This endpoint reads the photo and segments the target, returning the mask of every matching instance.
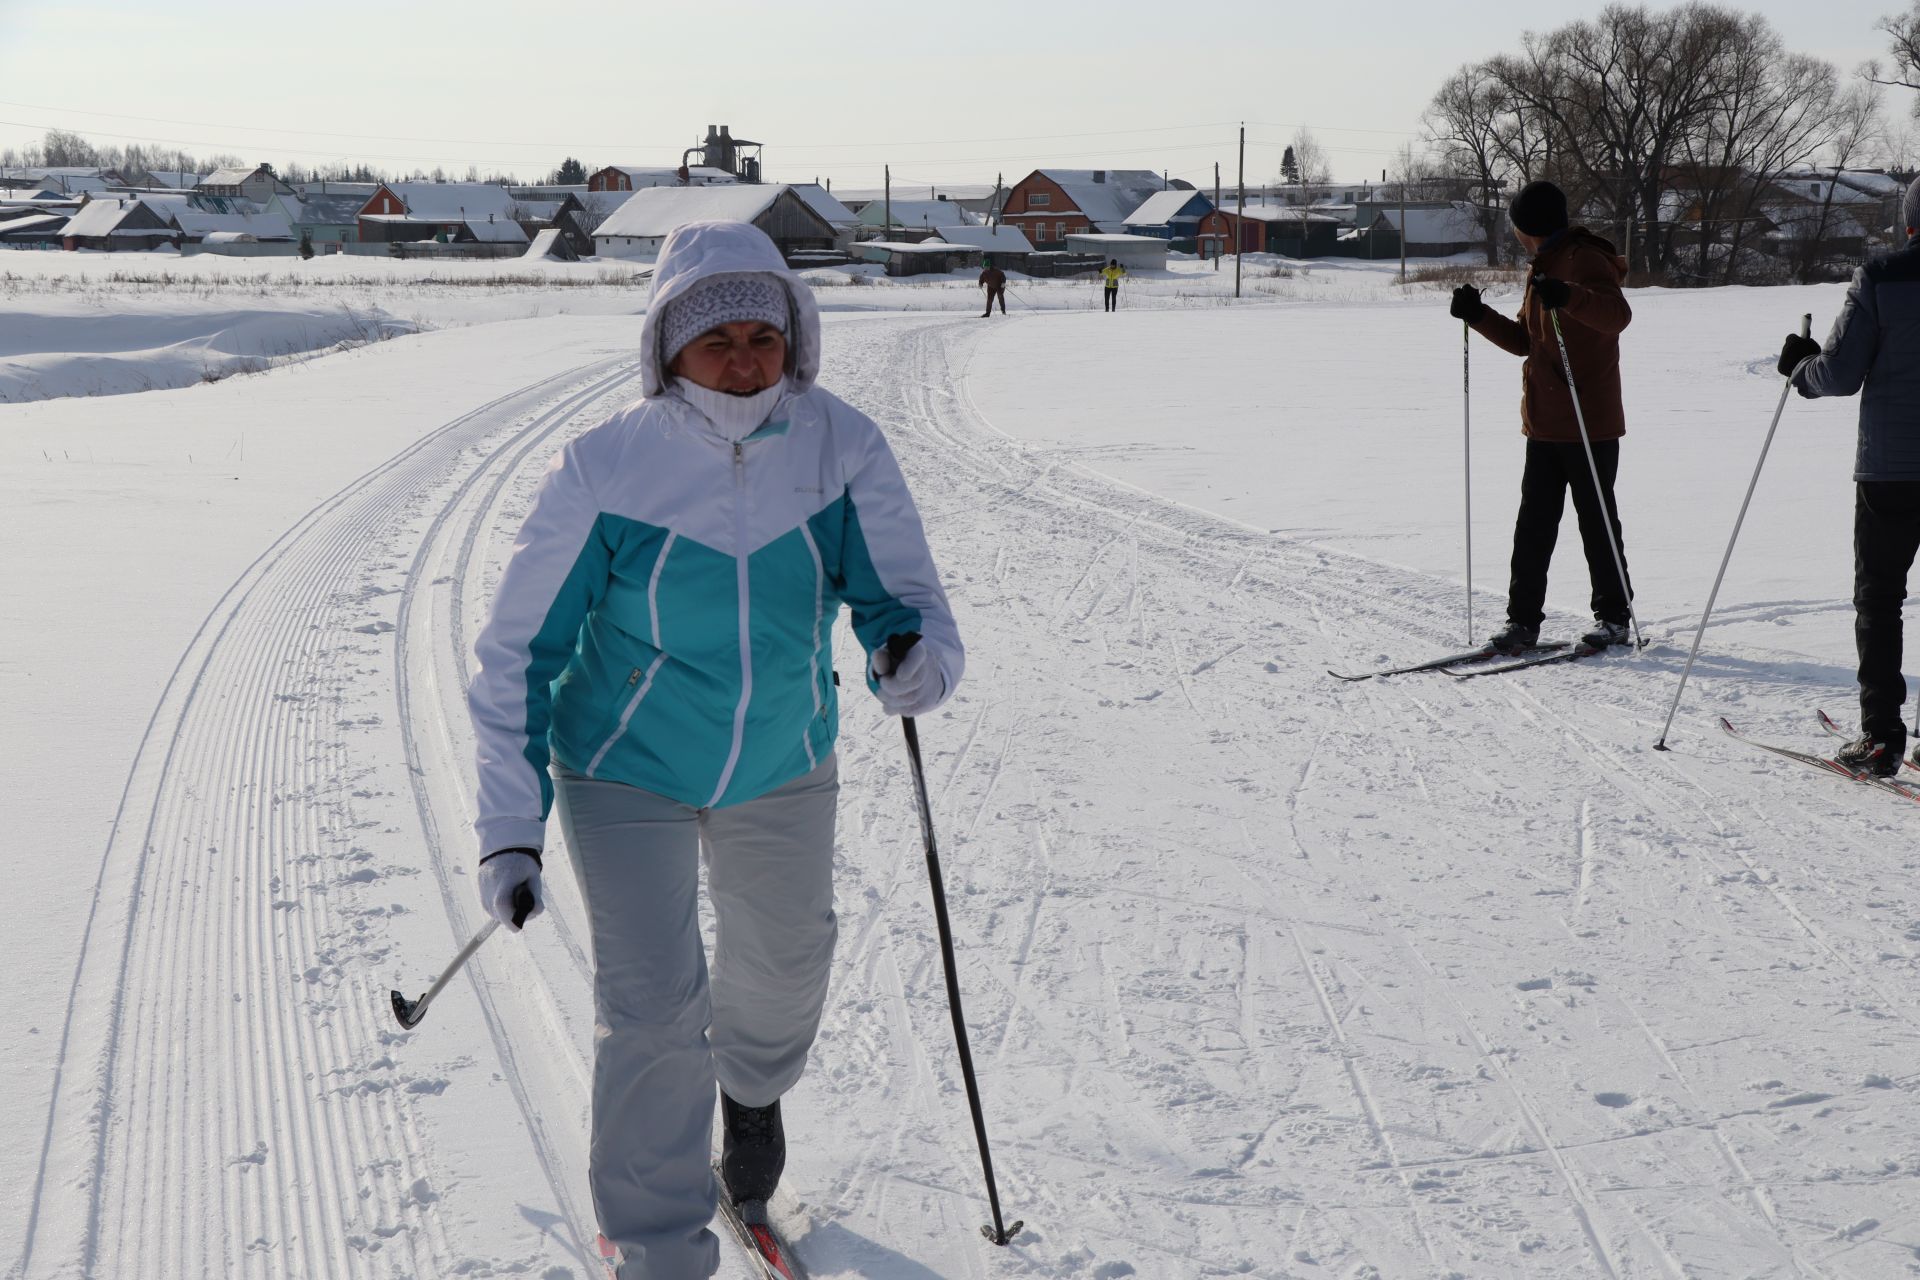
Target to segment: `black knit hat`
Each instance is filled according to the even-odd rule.
[[[1564,192],[1555,184],[1541,179],[1529,183],[1517,194],[1510,206],[1509,214],[1513,227],[1527,235],[1544,238],[1565,229],[1569,226],[1567,203]]]
[[[1920,231],[1920,178],[1916,178],[1906,192],[1903,203],[1904,226],[1909,232]]]

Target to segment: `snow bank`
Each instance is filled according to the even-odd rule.
[[[211,382],[414,331],[415,326],[368,306],[237,306],[192,298],[117,298],[109,309],[85,299],[32,299],[0,312],[0,401],[19,402],[75,396],[115,395]]]

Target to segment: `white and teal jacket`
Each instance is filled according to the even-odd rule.
[[[540,847],[552,797],[550,759],[593,778],[627,783],[699,808],[749,801],[810,771],[832,751],[839,726],[830,634],[842,603],[869,658],[892,635],[917,631],[937,661],[948,693],[959,684],[964,653],[910,493],[883,435],[869,418],[813,384],[819,365],[820,325],[810,291],[787,271],[769,239],[745,223],[704,223],[681,228],[664,245],[642,343],[644,397],[567,444],[547,470],[499,583],[468,694],[479,754],[476,830],[481,853],[514,846]],[[709,274],[777,272],[791,299],[788,390],[765,424],[733,440],[672,391],[658,351],[662,306]]]

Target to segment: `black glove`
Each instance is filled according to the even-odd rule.
[[[1551,311],[1560,309],[1566,306],[1571,296],[1571,289],[1567,283],[1546,276],[1536,275],[1530,279],[1534,295],[1545,309]]]
[[[1487,309],[1481,299],[1480,291],[1472,285],[1464,284],[1457,287],[1453,292],[1449,310],[1451,316],[1469,323],[1477,322]]]
[[[1820,355],[1823,351],[1822,345],[1813,339],[1797,334],[1789,334],[1784,342],[1776,369],[1782,376],[1791,377],[1798,365],[1807,357]]]

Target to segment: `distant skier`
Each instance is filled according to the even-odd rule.
[[[816,385],[823,335],[813,299],[763,232],[743,222],[704,222],[679,227],[662,246],[640,344],[644,395],[560,450],[536,493],[478,641],[469,699],[478,745],[478,889],[488,912],[509,925],[515,888],[540,885],[548,810],[555,805],[592,933],[596,1021],[589,1180],[602,1232],[623,1252],[622,1280],[686,1280],[718,1269],[710,1148],[717,1084],[724,1128],[723,1191],[736,1202],[769,1198],[785,1163],[780,1099],[800,1077],[821,1016],[837,930],[831,889],[837,783],[833,623],[843,602],[869,661],[868,683],[890,715],[926,715],[947,700],[963,673],[963,649],[911,496],[885,439],[871,420]],[[703,853],[717,929],[710,981],[696,902]],[[922,638],[895,664],[887,640],[916,633]]]
[[[1006,284],[1006,276],[1004,271],[994,265],[991,258],[985,258],[978,283],[986,292],[986,306],[982,319],[991,315],[995,301],[998,300],[1002,315],[1006,314],[1005,292]]]
[[[1907,247],[1859,267],[1824,347],[1797,334],[1787,337],[1777,366],[1807,398],[1861,393],[1855,463],[1854,576],[1855,627],[1862,736],[1844,745],[1835,758],[1885,777],[1898,772],[1907,736],[1901,713],[1907,690],[1902,674],[1902,608],[1909,571],[1920,543],[1920,179],[1907,189],[1903,204]]]
[[[1102,268],[1099,273],[1104,281],[1104,310],[1110,312],[1117,311],[1120,282],[1128,274],[1125,268],[1118,264],[1117,259],[1110,259],[1106,267]]]
[[[1503,350],[1524,357],[1521,417],[1526,450],[1511,560],[1506,626],[1489,640],[1498,651],[1517,653],[1537,643],[1544,613],[1548,571],[1569,490],[1575,507],[1591,582],[1591,605],[1597,625],[1580,639],[1594,648],[1626,643],[1630,637],[1630,584],[1623,591],[1624,547],[1613,489],[1625,427],[1620,379],[1618,337],[1631,321],[1631,310],[1620,289],[1627,268],[1611,243],[1581,227],[1570,227],[1564,192],[1550,182],[1535,181],[1520,190],[1508,211],[1515,238],[1533,256],[1518,322],[1492,311],[1471,284],[1454,290],[1450,312]],[[1558,311],[1604,498],[1604,518],[1582,442],[1549,312]],[[1618,568],[1608,544],[1609,534],[1621,556]]]

